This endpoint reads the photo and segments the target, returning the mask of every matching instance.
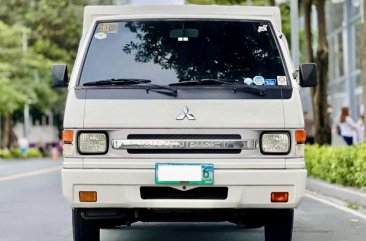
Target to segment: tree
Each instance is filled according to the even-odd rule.
[[[205,78],[210,79],[239,79],[245,76],[253,76],[257,75],[268,76],[284,75],[281,59],[275,51],[274,52],[269,40],[272,33],[260,33],[256,30],[261,23],[246,23],[232,22],[229,24],[226,22],[219,22],[214,25],[204,22],[186,21],[181,23],[177,22],[175,27],[180,28],[193,26],[199,28],[199,36],[205,36],[196,39],[192,38],[187,45],[183,43],[177,45],[176,40],[165,36],[169,36],[172,29],[171,23],[157,22],[132,22],[125,25],[136,35],[136,40],[130,42],[122,47],[123,51],[134,56],[135,61],[142,63],[152,62],[158,64],[165,69],[174,69],[177,74],[180,81],[199,79]],[[206,63],[202,66],[202,60]]]
[[[329,82],[328,75],[328,45],[326,35],[325,8],[325,0],[318,0],[316,5],[317,9],[318,31],[317,45],[318,45],[316,57],[314,57],[313,44],[311,29],[311,8],[313,1],[311,0],[303,0],[303,6],[305,25],[305,35],[307,55],[308,62],[316,62],[318,67],[318,85],[312,88],[311,92],[313,105],[314,126],[316,130],[315,139],[318,144],[331,144],[331,131],[329,119],[327,96],[328,82]]]
[[[318,85],[314,89],[312,93],[314,118],[314,125],[316,130],[315,137],[317,143],[322,144],[331,144],[331,132],[329,115],[328,111],[329,105],[327,101],[327,96],[328,84],[329,80],[328,75],[328,45],[326,33],[325,6],[325,0],[318,0],[317,9],[318,31],[318,46],[316,58],[316,62],[318,67]]]
[[[0,110],[2,134],[2,145],[9,147],[11,142],[12,121],[22,121],[23,116],[22,112],[23,104],[26,99],[31,99],[35,104],[31,105],[31,112],[42,113],[51,109],[56,117],[55,122],[61,127],[65,98],[64,91],[55,91],[50,88],[50,72],[52,62],[60,62],[67,63],[71,68],[75,58],[81,34],[83,7],[89,3],[94,4],[110,4],[113,0],[39,0],[35,1],[19,0],[8,0],[0,4],[0,48],[1,52],[0,59]],[[27,34],[28,50],[23,54],[22,47],[22,33],[25,29]]]
[[[0,61],[0,72],[2,75],[0,78],[0,90],[1,94],[0,101],[0,114],[2,117],[2,145],[6,147],[11,147],[13,137],[12,130],[12,116],[15,111],[22,109],[25,102],[31,100],[36,104],[33,108],[46,109],[53,105],[57,99],[55,94],[51,89],[49,82],[49,71],[52,61],[37,53],[36,54],[30,46],[25,52],[22,45],[22,34],[30,31],[22,26],[16,25],[10,26],[0,21],[0,46],[1,50]]]

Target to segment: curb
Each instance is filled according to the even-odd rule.
[[[321,180],[308,177],[307,180],[307,189],[332,197],[351,203],[366,207],[366,191],[364,191],[360,189],[348,187],[344,187],[340,185],[335,184],[331,184]]]

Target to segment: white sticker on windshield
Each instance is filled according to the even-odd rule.
[[[245,84],[250,85],[254,82],[253,81],[251,78],[245,78],[244,81]]]
[[[105,39],[107,36],[107,34],[103,32],[97,32],[99,33],[95,33],[94,37],[97,39]]]
[[[259,34],[261,32],[267,32],[267,29],[268,25],[263,25],[258,27],[258,30]]]
[[[287,81],[286,76],[277,76],[277,84],[279,85],[286,86],[287,85]]]

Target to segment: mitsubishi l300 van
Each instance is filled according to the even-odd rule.
[[[128,225],[138,221],[195,221],[227,221],[249,228],[264,227],[266,241],[291,241],[294,208],[298,206],[304,194],[306,177],[304,158],[304,144],[306,137],[298,86],[306,87],[315,86],[317,81],[316,66],[312,64],[301,65],[299,70],[292,65],[286,40],[281,30],[281,19],[279,9],[274,7],[208,6],[180,6],[91,6],[85,8],[83,33],[74,67],[69,82],[66,65],[58,64],[53,65],[53,87],[68,87],[64,121],[62,185],[65,198],[72,209],[74,241],[99,241],[101,228]]]

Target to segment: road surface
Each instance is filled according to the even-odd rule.
[[[61,161],[43,160],[29,160],[25,161],[0,161],[0,241],[72,241],[71,212],[64,200],[61,193],[60,171]],[[101,241],[172,241],[194,240],[207,241],[257,241],[264,239],[263,229],[244,229],[229,223],[135,223],[129,228],[123,227],[116,229],[101,230]],[[357,216],[321,202],[308,195],[295,212],[295,219],[293,241],[366,241],[366,217],[361,215]]]

